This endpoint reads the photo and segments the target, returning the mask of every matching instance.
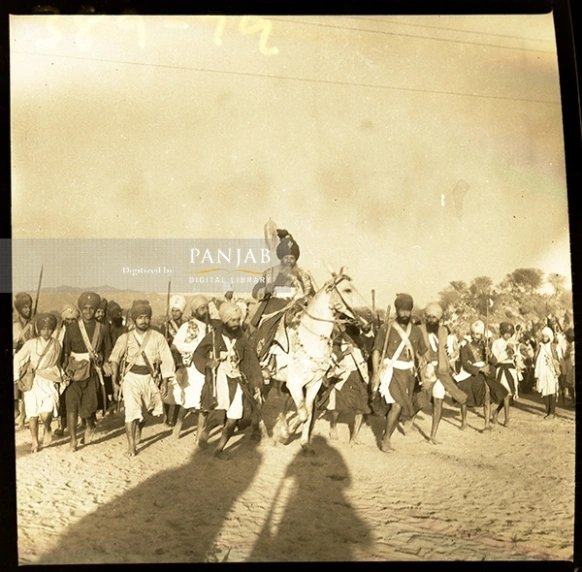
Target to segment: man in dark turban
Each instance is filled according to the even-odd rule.
[[[112,380],[115,393],[121,392],[123,397],[126,435],[128,443],[128,456],[135,456],[145,422],[144,414],[148,413],[156,416],[163,415],[163,406],[159,386],[164,379],[168,384],[175,377],[175,365],[169,345],[164,335],[151,327],[152,309],[147,300],[135,300],[130,310],[130,315],[135,325],[134,329],[121,335],[117,340],[109,358],[112,370]]]
[[[108,303],[107,299],[103,298],[102,298],[96,310],[95,314],[95,318],[98,322],[102,323],[106,323],[106,317],[108,305]]]
[[[380,449],[385,452],[393,451],[390,439],[396,427],[402,412],[410,419],[415,415],[412,400],[416,378],[415,371],[415,361],[418,356],[424,356],[428,349],[419,327],[411,323],[411,314],[413,306],[413,298],[408,294],[397,294],[394,304],[396,311],[396,320],[381,327],[376,336],[372,353],[372,392],[374,400],[378,400],[378,394],[388,406],[388,410],[386,414],[385,429]]]
[[[111,376],[112,372],[112,368],[109,362],[109,357],[114,346],[118,338],[127,331],[127,327],[123,325],[122,308],[117,302],[110,300],[107,304],[105,326],[106,326],[105,337],[106,339],[105,348],[103,370],[103,376],[106,395],[108,405],[107,409],[109,413],[113,413],[115,408],[114,397],[114,389]]]
[[[33,302],[31,296],[23,292],[15,294],[14,307],[16,311],[16,317],[13,321],[13,355],[19,351],[27,340],[31,339],[35,336],[32,319],[32,312]],[[15,423],[18,429],[23,429],[25,420],[24,403],[22,393],[16,384],[14,386],[14,405]]]
[[[65,399],[67,415],[67,423],[71,437],[70,446],[74,452],[77,448],[77,438],[76,433],[78,416],[82,419],[85,427],[83,442],[87,445],[91,442],[94,432],[96,420],[95,416],[98,406],[98,395],[100,384],[100,376],[99,371],[102,365],[105,348],[105,327],[95,320],[95,311],[99,306],[101,299],[99,295],[93,292],[83,292],[78,299],[78,305],[81,315],[81,319],[67,327],[63,341],[63,365],[66,374],[71,380],[65,391]]]

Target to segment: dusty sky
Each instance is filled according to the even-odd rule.
[[[386,306],[398,291],[409,291],[421,306],[451,281],[488,274],[496,283],[517,267],[536,267],[570,277],[567,204],[560,96],[552,15],[484,16],[279,16],[275,17],[99,16],[11,16],[11,71],[13,238],[176,238],[261,238],[268,218],[291,231],[303,250],[299,261],[321,283],[332,269],[347,265],[358,289],[370,303],[370,289],[376,289],[378,306]],[[87,286],[78,265],[68,275],[51,271],[50,261],[44,262],[46,286],[65,284]],[[18,274],[21,289],[34,288],[39,270],[33,265]]]

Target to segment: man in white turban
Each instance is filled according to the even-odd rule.
[[[198,371],[192,361],[194,352],[200,343],[212,330],[214,326],[209,315],[209,301],[204,295],[195,295],[190,302],[191,318],[180,327],[173,341],[174,348],[180,352],[183,366],[177,370],[177,382],[172,389],[173,395],[178,411],[176,422],[173,429],[173,437],[179,439],[184,419],[188,411],[198,411],[198,429],[196,437],[196,442],[203,447],[207,438],[206,425],[208,411],[201,409],[201,397],[205,379],[204,374]]]
[[[171,348],[175,364],[176,370],[179,370],[182,366],[180,353],[173,345],[173,341],[177,332],[184,322],[183,317],[187,302],[184,296],[178,295],[173,295],[170,299],[169,308],[170,314],[161,330]],[[163,391],[163,397],[164,409],[163,422],[170,427],[174,426],[177,420],[178,410],[173,391]]]
[[[546,413],[543,419],[555,419],[556,395],[558,391],[559,384],[560,366],[559,355],[554,343],[554,332],[550,327],[546,326],[542,330],[541,334],[542,338],[537,348],[534,360],[535,365],[534,374],[536,382],[535,388],[541,395],[545,405]]]
[[[461,429],[466,428],[467,407],[484,407],[484,430],[490,430],[494,428],[491,424],[491,402],[498,404],[504,400],[508,392],[503,386],[491,373],[490,356],[485,341],[485,325],[481,320],[477,320],[470,326],[471,336],[470,341],[461,347],[460,354],[461,367],[460,372],[454,377],[458,382],[458,387],[467,394],[467,402],[461,405]]]
[[[226,420],[221,436],[214,453],[218,457],[222,456],[223,450],[238,424],[240,429],[244,421],[251,422],[251,439],[260,440],[260,405],[263,379],[255,348],[248,335],[242,328],[242,311],[236,303],[224,302],[219,309],[221,324],[216,330],[206,335],[194,351],[193,362],[198,371],[206,377],[201,397],[201,408],[208,410],[221,410],[225,412]],[[199,436],[199,446],[206,442],[207,434]]]

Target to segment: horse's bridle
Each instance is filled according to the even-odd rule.
[[[337,276],[339,277],[334,277],[333,283],[330,285],[330,289],[334,289],[338,295],[341,301],[348,310],[357,318],[357,314],[353,309],[346,301],[338,287],[341,282],[345,280],[350,280],[348,276],[342,275]],[[331,320],[317,317],[312,315],[305,309],[304,311],[307,316],[316,321],[319,321],[331,323],[336,323],[335,319]]]

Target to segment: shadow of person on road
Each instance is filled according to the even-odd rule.
[[[261,467],[263,455],[248,435],[241,435],[234,460],[220,460],[213,456],[213,443],[206,449],[196,448],[189,461],[180,467],[161,471],[137,486],[100,507],[63,531],[62,538],[56,547],[38,558],[40,564],[68,564],[218,562],[227,560],[231,547],[220,544],[220,532],[233,506],[250,485]],[[140,472],[140,466],[147,457],[147,452],[141,452],[137,457],[127,459],[128,463],[135,464],[135,471]],[[92,490],[87,486],[87,496]]]
[[[275,495],[259,536],[249,557],[249,562],[298,561],[357,561],[356,547],[364,549],[371,544],[371,532],[355,511],[346,497],[345,491],[351,485],[351,475],[341,454],[328,444],[327,440],[320,436],[314,436],[312,441],[316,456],[307,456],[300,450],[289,465]],[[314,543],[312,536],[314,529],[322,542]]]

